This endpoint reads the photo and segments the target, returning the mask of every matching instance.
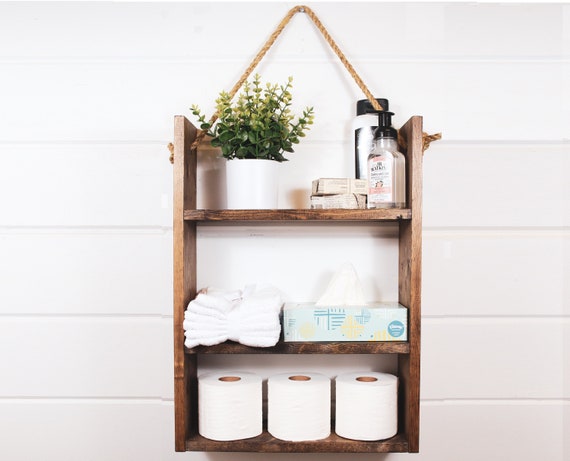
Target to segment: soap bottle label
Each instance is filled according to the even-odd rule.
[[[368,199],[369,203],[378,203],[393,202],[393,195],[392,197],[393,165],[392,160],[384,155],[378,155],[369,159],[369,194]]]

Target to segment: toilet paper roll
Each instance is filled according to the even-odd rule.
[[[342,437],[350,439],[368,441],[387,439],[397,434],[397,424],[398,378],[392,374],[372,372],[353,372],[339,375],[335,380],[336,388],[335,432]]]
[[[331,382],[329,378],[321,374],[315,373],[282,373],[269,377],[268,382],[268,431],[276,438],[287,441],[295,441],[318,440],[328,437],[330,433]]]
[[[244,439],[259,436],[262,432],[262,380],[260,376],[252,373],[230,371],[232,372],[219,372],[202,375],[198,378],[198,428],[201,435],[209,439],[220,441],[226,441]]]

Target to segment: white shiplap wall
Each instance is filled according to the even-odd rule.
[[[0,3],[0,419],[0,459],[8,461],[85,461],[262,460],[268,455],[173,453],[171,273],[171,170],[165,145],[172,139],[173,114],[189,115],[188,105],[196,102],[209,114],[218,91],[232,86],[256,51],[293,3],[82,3]],[[566,461],[570,456],[570,293],[570,184],[570,4],[317,3],[312,6],[376,96],[389,97],[398,125],[414,114],[424,115],[425,130],[444,134],[425,154],[421,454],[413,458],[427,461],[532,460]],[[338,265],[349,258],[356,265],[368,297],[391,298],[396,291],[394,231],[388,226],[379,237],[369,228],[312,229],[310,234],[268,226],[252,232],[247,228],[200,233],[199,284],[237,285],[267,277],[294,299],[315,300]],[[296,16],[258,70],[270,81],[295,75],[295,96],[300,105],[314,105],[318,116],[313,130],[284,167],[282,207],[303,205],[303,192],[313,177],[351,174],[350,121],[360,92],[305,16]],[[297,459],[349,460],[352,455],[271,455],[274,460]],[[243,266],[239,276],[212,263],[218,257]],[[333,364],[304,358],[301,366],[334,372]],[[299,366],[286,357],[280,362],[262,364],[270,370]],[[403,460],[409,455],[360,455],[359,459]],[[280,262],[281,269],[251,251],[260,247]],[[310,247],[318,261],[298,264]],[[228,361],[218,357],[204,367],[226,366]],[[375,367],[366,357],[358,357],[358,367]],[[338,363],[341,369],[355,368],[351,360]],[[388,357],[381,365],[388,372],[394,364]],[[293,251],[283,252],[282,238]],[[247,357],[237,363],[248,367]]]

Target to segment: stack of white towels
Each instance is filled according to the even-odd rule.
[[[192,348],[199,345],[211,346],[230,340],[252,347],[267,347],[274,346],[279,340],[281,329],[279,314],[283,303],[281,293],[275,288],[269,285],[250,285],[241,290],[227,290],[212,288],[201,290],[195,299],[190,302],[185,313],[185,318],[183,325],[185,332],[185,347]]]

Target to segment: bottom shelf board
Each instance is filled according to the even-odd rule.
[[[185,348],[185,354],[363,354],[394,353],[409,354],[410,350],[409,342],[405,341],[381,341],[359,342],[285,342],[281,341],[272,347],[250,347],[231,341],[227,341],[221,344],[210,346],[198,346],[191,349]]]
[[[289,442],[277,439],[266,431],[257,437],[249,439],[223,442],[210,440],[199,435],[194,436],[186,442],[186,451],[234,452],[301,453],[317,452],[340,453],[373,453],[408,452],[408,444],[404,435],[399,434],[387,440],[370,442],[345,439],[333,433],[328,438],[314,441]]]

